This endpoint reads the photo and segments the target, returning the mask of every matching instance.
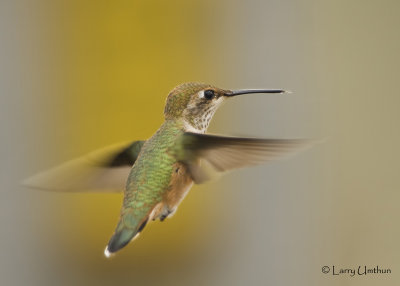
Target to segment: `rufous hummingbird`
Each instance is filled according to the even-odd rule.
[[[105,255],[108,257],[125,246],[141,232],[149,220],[163,220],[175,212],[178,206],[194,183],[199,184],[209,179],[212,172],[222,172],[251,165],[255,165],[278,157],[290,151],[306,145],[308,141],[300,139],[266,139],[229,137],[205,134],[213,115],[222,102],[238,95],[260,93],[284,93],[284,90],[242,90],[234,91],[222,89],[204,83],[185,83],[174,88],[168,95],[164,111],[165,121],[152,137],[147,140],[118,145],[96,151],[84,157],[76,159],[26,180],[25,184],[32,187],[50,190],[67,191],[113,190],[118,191],[124,190],[124,197],[118,224],[105,250]]]

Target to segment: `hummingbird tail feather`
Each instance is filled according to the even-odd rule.
[[[125,214],[121,220],[117,227],[115,232],[109,242],[106,248],[104,253],[106,257],[110,257],[114,253],[126,246],[130,241],[137,237],[146,225],[148,220],[148,217],[143,220],[140,224],[136,224],[136,227],[131,227],[127,226],[125,222],[128,221],[130,222],[135,221],[134,217],[130,214]]]

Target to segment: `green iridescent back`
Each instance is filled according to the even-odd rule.
[[[143,146],[139,156],[136,161],[129,175],[126,187],[122,213],[128,211],[133,213],[135,217],[139,218],[145,215],[158,203],[162,200],[162,196],[170,182],[173,170],[173,166],[176,161],[176,156],[174,148],[178,137],[183,133],[182,121],[176,120],[167,120],[160,128]]]

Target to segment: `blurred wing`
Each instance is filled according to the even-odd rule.
[[[257,165],[277,158],[310,145],[310,141],[299,139],[262,139],[252,138],[226,137],[204,134],[186,133],[182,136],[180,145],[182,150],[179,154],[179,159],[188,166],[193,178],[196,183],[202,183],[210,178],[209,172],[207,172],[207,166],[204,166],[204,162],[217,172],[221,172],[253,165]]]
[[[83,157],[72,160],[52,169],[38,174],[24,181],[23,185],[34,188],[53,191],[78,192],[119,192],[124,190],[126,181],[130,171],[145,141],[134,141],[136,142],[115,145],[95,151]]]

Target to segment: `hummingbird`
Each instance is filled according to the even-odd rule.
[[[27,186],[41,189],[72,192],[83,191],[123,191],[124,195],[119,220],[113,234],[104,251],[106,258],[117,252],[138,236],[149,221],[159,220],[163,221],[172,215],[193,185],[205,182],[211,178],[213,174],[262,163],[274,159],[294,150],[307,146],[309,141],[301,139],[266,139],[220,136],[205,133],[216,110],[224,101],[240,95],[260,93],[267,94],[280,94],[286,91],[278,89],[264,89],[228,90],[202,83],[184,83],[174,88],[167,97],[164,112],[165,121],[150,139],[120,144],[98,150],[80,158],[67,162],[60,166],[32,177],[24,182]]]

